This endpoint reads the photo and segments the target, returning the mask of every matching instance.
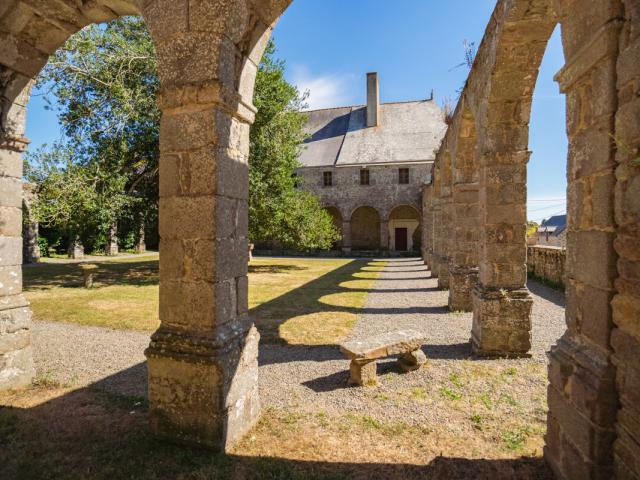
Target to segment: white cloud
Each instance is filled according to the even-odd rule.
[[[341,74],[325,74],[317,76],[312,75],[307,67],[303,66],[298,66],[293,68],[293,75],[292,82],[297,86],[301,93],[309,92],[310,96],[306,100],[309,109],[316,109],[329,108],[349,105],[353,103],[353,97],[349,87],[353,84],[353,75]]]

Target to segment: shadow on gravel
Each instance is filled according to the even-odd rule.
[[[474,459],[439,456],[425,464],[410,464],[383,462],[337,462],[326,460],[303,460],[294,458],[309,455],[303,451],[293,451],[274,433],[269,442],[269,447],[275,447],[275,451],[287,451],[292,459],[258,454],[254,456],[220,454],[208,450],[191,448],[156,439],[148,431],[148,404],[139,398],[100,391],[98,384],[71,392],[39,387],[0,394],[0,436],[3,446],[0,450],[0,478],[20,480],[38,480],[42,479],[73,480],[81,478],[96,480],[130,479],[147,480],[167,480],[179,478],[185,480],[264,480],[327,480],[350,479],[354,480],[419,478],[429,480],[433,479],[550,480],[551,475],[542,458],[523,457],[512,459]],[[321,444],[313,457],[325,458]],[[119,380],[111,378],[108,383],[117,385]]]
[[[527,282],[527,287],[531,293],[557,305],[565,308],[565,294],[563,291],[554,289],[543,284],[535,280],[529,279]]]

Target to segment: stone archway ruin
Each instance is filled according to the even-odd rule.
[[[530,299],[526,290],[524,223],[528,126],[531,95],[546,42],[557,22],[562,28],[566,64],[557,78],[567,98],[569,205],[567,331],[551,353],[547,444],[544,455],[559,478],[636,478],[640,476],[640,362],[640,286],[639,265],[640,224],[638,146],[640,142],[640,8],[635,0],[499,0],[435,165],[433,183],[424,190],[424,257],[443,288],[453,284],[452,306],[473,286],[474,346],[477,353],[519,355],[528,352]],[[148,350],[152,428],[158,435],[222,449],[240,438],[258,417],[257,360],[258,335],[247,316],[246,236],[248,131],[255,112],[251,100],[256,68],[272,26],[291,0],[147,0],[111,0],[36,2],[29,0],[7,0],[0,7],[0,253],[0,289],[0,388],[28,383],[32,375],[28,306],[21,294],[21,152],[25,149],[24,122],[30,83],[56,48],[82,26],[130,14],[143,14],[156,44],[162,91],[160,232],[161,236],[161,325]],[[458,224],[465,212],[474,210],[477,197],[479,258],[464,255],[469,232]],[[476,146],[472,155],[466,145],[471,125],[475,125]]]

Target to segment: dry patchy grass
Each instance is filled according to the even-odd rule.
[[[401,422],[382,422],[366,415],[351,412],[336,416],[318,412],[312,414],[278,410],[265,411],[258,425],[227,456],[155,440],[148,432],[148,406],[144,400],[116,395],[89,388],[74,391],[51,387],[47,389],[35,387],[24,391],[0,393],[0,435],[4,445],[0,452],[0,477],[21,480],[90,478],[94,480],[108,479],[173,480],[254,480],[404,479],[409,478],[438,479],[453,478],[503,480],[516,478],[526,480],[551,478],[541,458],[518,456],[489,448],[485,456],[469,455],[470,449],[478,440]]]

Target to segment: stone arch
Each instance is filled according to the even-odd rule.
[[[567,97],[567,121],[569,137],[569,208],[567,316],[568,330],[551,354],[546,458],[560,478],[602,478],[639,476],[637,428],[632,419],[639,417],[636,385],[638,376],[637,295],[637,194],[638,105],[635,93],[640,77],[637,66],[638,20],[636,0],[590,0],[581,3],[562,0],[499,0],[465,88],[475,113],[479,143],[480,279],[474,294],[474,343],[477,352],[521,353],[527,347],[529,298],[524,285],[524,176],[528,156],[528,120],[533,89],[546,42],[558,19],[562,26],[566,65],[557,77]],[[257,334],[246,314],[246,206],[248,129],[254,113],[251,103],[252,73],[273,23],[290,0],[205,0],[192,10],[182,2],[157,0],[144,3],[143,15],[150,26],[159,55],[162,90],[159,100],[163,113],[161,136],[161,263],[161,326],[148,349],[152,427],[157,434],[188,442],[224,448],[239,438],[257,419]],[[89,23],[137,13],[136,2],[120,0],[29,2],[29,8],[14,0],[0,6],[0,18],[13,30],[0,32],[4,48],[0,60],[0,178],[6,222],[1,227],[2,268],[19,276],[21,151],[25,148],[23,125],[29,83],[46,62],[49,54],[76,30]],[[33,371],[29,350],[11,348],[2,360],[16,375],[3,376],[3,386],[28,381]],[[29,312],[22,295],[1,291],[3,316],[21,325],[29,325]],[[434,226],[442,225],[447,176],[437,160],[432,191]],[[434,233],[432,270],[438,275],[437,257],[447,252],[438,245],[442,234]],[[486,329],[489,315],[497,329]]]
[[[353,211],[350,217],[351,235],[350,234],[352,250],[379,250],[381,245],[381,238],[380,231],[381,219],[379,213],[375,208],[368,206],[360,206]]]
[[[401,204],[394,207],[388,215],[389,250],[399,252],[409,252],[419,250],[421,246],[421,221],[419,211],[415,206],[407,204]],[[397,245],[398,239],[405,245]]]
[[[4,47],[0,59],[0,190],[4,192],[0,200],[2,219],[0,223],[0,250],[8,253],[1,256],[0,265],[3,274],[14,278],[10,289],[0,289],[0,317],[21,326],[14,333],[7,333],[1,328],[2,343],[6,347],[0,355],[0,389],[25,385],[29,383],[35,373],[31,353],[30,336],[31,313],[26,300],[22,294],[21,266],[22,260],[22,154],[30,143],[25,137],[26,110],[34,79],[47,62],[50,55],[73,34],[90,24],[109,21],[124,15],[134,15],[140,13],[134,3],[114,0],[104,0],[100,2],[57,2],[55,6],[45,2],[35,6],[31,3],[15,0],[3,3],[0,9],[0,41]]]

